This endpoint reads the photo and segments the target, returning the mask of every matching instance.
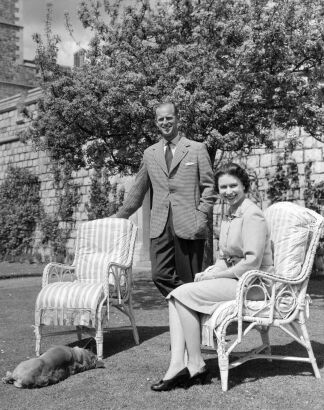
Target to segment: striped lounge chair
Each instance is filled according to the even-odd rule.
[[[212,315],[203,315],[201,320],[202,336],[202,345],[217,349],[218,361],[223,392],[228,389],[228,371],[250,360],[256,358],[306,362],[312,365],[316,378],[320,378],[320,374],[312,348],[305,322],[309,315],[309,295],[307,295],[307,288],[315,254],[323,224],[323,217],[308,209],[289,202],[280,202],[271,206],[264,212],[269,225],[271,241],[273,248],[275,270],[274,274],[253,270],[245,273],[238,282],[236,300],[221,303]],[[302,357],[282,355],[271,355],[271,348],[269,338],[269,330],[272,326],[280,329],[304,347],[308,353],[308,357]],[[248,352],[234,352],[235,349],[252,329],[258,330],[262,340],[262,345]],[[248,296],[249,290],[254,287],[259,288],[263,293],[264,297],[262,301],[251,301]],[[228,326],[234,321],[237,325],[237,332],[230,342],[226,340]],[[232,353],[236,360],[229,362],[229,358]],[[214,347],[215,338],[217,343]]]
[[[79,227],[77,234],[75,257],[72,266],[56,263],[49,263],[44,269],[42,281],[42,288],[37,297],[35,311],[36,356],[40,355],[41,337],[56,334],[62,334],[62,332],[42,334],[44,326],[75,326],[80,341],[83,332],[94,334],[96,341],[98,358],[101,359],[103,354],[103,329],[108,326],[109,316],[109,307],[114,306],[127,315],[130,320],[136,344],[140,343],[132,309],[132,263],[137,227],[129,220],[117,218],[104,218],[83,223]]]

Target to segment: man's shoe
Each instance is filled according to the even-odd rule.
[[[165,380],[161,380],[155,384],[151,385],[151,390],[159,392],[164,391],[168,391],[178,387],[185,387],[188,382],[190,378],[190,374],[188,368],[186,367],[176,374],[173,378]]]

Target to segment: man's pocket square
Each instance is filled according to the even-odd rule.
[[[185,166],[195,165],[195,163],[193,162],[189,162],[185,163]]]

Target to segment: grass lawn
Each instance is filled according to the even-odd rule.
[[[80,409],[84,410],[97,409],[236,409],[323,409],[324,398],[324,279],[311,279],[309,291],[313,300],[308,328],[322,376],[321,380],[314,379],[310,364],[287,362],[252,361],[230,371],[230,390],[224,394],[221,389],[217,361],[214,354],[206,354],[207,365],[212,369],[213,384],[205,386],[195,386],[188,390],[178,389],[170,392],[158,393],[150,391],[150,384],[160,379],[168,364],[169,354],[168,312],[166,303],[152,284],[149,272],[140,272],[135,275],[134,307],[141,343],[138,347],[133,342],[131,330],[123,327],[127,324],[127,319],[117,311],[111,311],[111,331],[105,335],[104,352],[105,369],[96,369],[75,375],[55,385],[39,389],[25,390],[16,388],[10,385],[0,384],[0,410],[29,409]],[[26,277],[0,281],[0,377],[4,376],[7,370],[12,370],[21,361],[34,356],[33,318],[35,298],[40,288],[41,277]],[[303,348],[283,334],[275,331],[271,336],[274,354],[294,354],[303,352]],[[75,342],[76,336],[68,335],[44,339],[43,351],[55,344],[67,344]],[[255,347],[254,333],[249,339],[250,345],[243,345],[241,349]]]
[[[14,263],[8,262],[0,262],[0,279],[13,278],[17,277],[26,276],[32,277],[41,275],[46,264],[26,263],[12,262]]]

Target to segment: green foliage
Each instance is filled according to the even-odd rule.
[[[298,168],[295,160],[291,158],[287,159],[286,155],[282,156],[284,157],[279,158],[276,167],[275,174],[271,177],[268,172],[267,176],[269,188],[267,190],[268,199],[270,200],[270,204],[280,201],[293,201],[299,198],[299,190],[300,188],[299,183]]]
[[[310,160],[305,167],[305,182],[304,199],[306,207],[307,207],[323,215],[324,201],[324,180],[316,183],[311,179],[312,172],[311,167],[312,169],[312,163]]]
[[[97,219],[111,216],[117,212],[119,207],[122,205],[124,198],[125,191],[124,188],[117,190],[117,183],[112,184],[109,180],[109,176],[106,170],[101,171],[97,170],[95,175],[91,178],[91,185],[89,203],[86,204],[87,211],[89,220]]]
[[[55,160],[69,162],[75,169],[105,167],[111,175],[119,173],[129,174],[137,171],[144,149],[158,139],[152,111],[159,101],[170,98],[180,106],[181,126],[189,138],[206,142],[213,162],[217,151],[248,152],[253,147],[264,144],[271,146],[270,130],[274,125],[288,130],[299,125],[318,139],[323,131],[322,98],[319,79],[323,76],[322,62],[324,54],[323,0],[294,0],[280,1],[258,0],[217,0],[213,1],[185,0],[171,0],[150,6],[149,1],[142,0],[125,7],[120,0],[105,1],[106,15],[100,16],[100,2],[84,1],[80,5],[79,16],[85,28],[90,28],[93,33],[84,66],[63,72],[56,64],[56,56],[59,39],[52,35],[50,24],[46,25],[46,45],[39,35],[35,36],[37,47],[37,59],[43,78],[44,95],[39,104],[38,114],[27,134],[40,149],[48,149]]]
[[[249,176],[250,181],[249,198],[257,204],[262,209],[263,204],[262,197],[260,191],[259,185],[259,181],[257,173],[254,169],[248,168],[246,170]]]
[[[0,186],[0,258],[13,257],[30,252],[32,245],[33,237],[37,222],[41,212],[40,191],[40,183],[37,177],[31,174],[28,170],[17,167],[9,166],[4,181]]]
[[[53,180],[54,184],[56,201],[54,213],[50,215],[43,212],[40,219],[41,241],[42,245],[49,246],[52,255],[50,259],[62,262],[64,262],[66,255],[66,244],[69,238],[75,223],[73,217],[73,213],[80,200],[79,186],[72,181],[72,168],[67,164],[64,165],[52,162]]]
[[[72,170],[71,166],[67,163],[63,165],[60,165],[52,161],[52,167],[54,178],[54,186],[56,191],[57,207],[56,213],[60,220],[65,222],[72,221],[72,217],[75,207],[79,204],[80,200],[79,185],[73,182],[72,177]]]

